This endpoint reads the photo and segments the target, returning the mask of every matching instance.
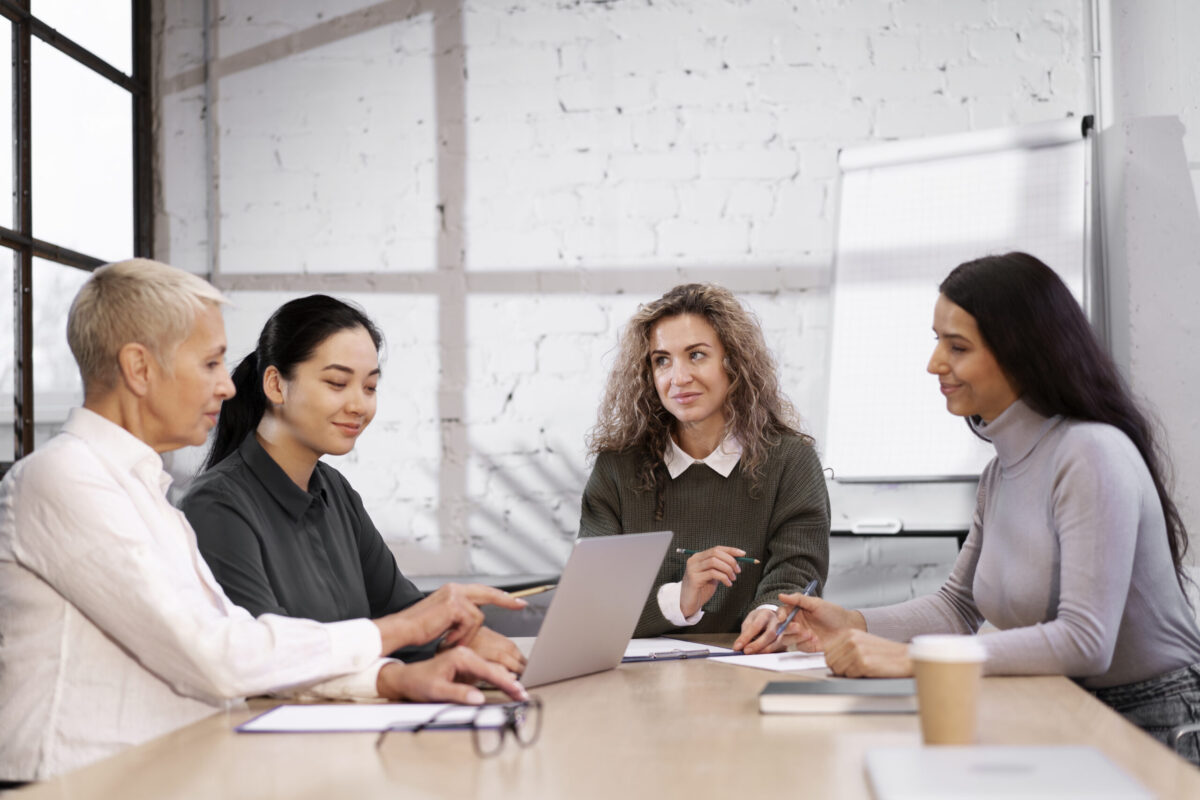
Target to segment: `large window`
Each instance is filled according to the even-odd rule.
[[[0,281],[12,284],[14,303],[0,311],[0,327],[13,331],[12,346],[0,354],[0,474],[10,453],[18,460],[59,427],[68,409],[80,401],[81,386],[65,341],[65,321],[71,298],[92,269],[105,262],[151,253],[150,0],[0,0],[0,122],[12,131],[12,147],[0,155],[0,187],[12,196],[12,205],[0,209],[0,245],[12,253],[11,262],[0,250]]]

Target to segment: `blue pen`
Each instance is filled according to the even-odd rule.
[[[776,631],[776,638],[780,637],[789,624],[792,622],[800,606],[793,606],[787,617],[778,627]],[[806,596],[811,595],[812,591],[818,586],[818,579],[812,579],[804,589],[802,594]]]

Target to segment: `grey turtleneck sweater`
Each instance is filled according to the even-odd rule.
[[[937,593],[896,605],[862,611],[869,631],[901,642],[921,633],[973,633],[985,619],[1001,630],[983,637],[988,675],[1059,674],[1080,678],[1091,689],[1142,681],[1200,661],[1200,630],[1177,582],[1169,550],[1163,512],[1148,469],[1129,437],[1110,425],[1040,416],[1019,399],[993,421],[977,429],[994,444],[997,454],[982,473],[972,527],[949,578]]]

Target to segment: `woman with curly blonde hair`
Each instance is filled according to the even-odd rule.
[[[653,636],[680,630],[697,633],[741,631],[734,647],[750,653],[778,649],[773,613],[779,592],[801,592],[812,580],[823,586],[828,564],[829,504],[822,470],[811,438],[798,431],[795,411],[780,389],[773,362],[757,321],[728,290],[707,283],[676,286],[659,299],[640,307],[624,331],[597,422],[589,437],[589,450],[597,458],[582,499],[580,536],[597,536],[671,529],[675,537],[634,635]]]

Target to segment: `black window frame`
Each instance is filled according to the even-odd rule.
[[[130,0],[132,29],[132,74],[127,74],[59,32],[31,13],[29,0],[0,0],[0,16],[12,22],[13,228],[0,226],[0,245],[14,253],[14,462],[33,451],[34,443],[34,405],[32,347],[33,321],[32,261],[36,257],[90,272],[103,263],[102,259],[33,237],[32,216],[31,53],[34,37],[131,93],[132,104],[134,256],[152,257],[153,236],[151,0]],[[0,477],[13,462],[0,461]]]

